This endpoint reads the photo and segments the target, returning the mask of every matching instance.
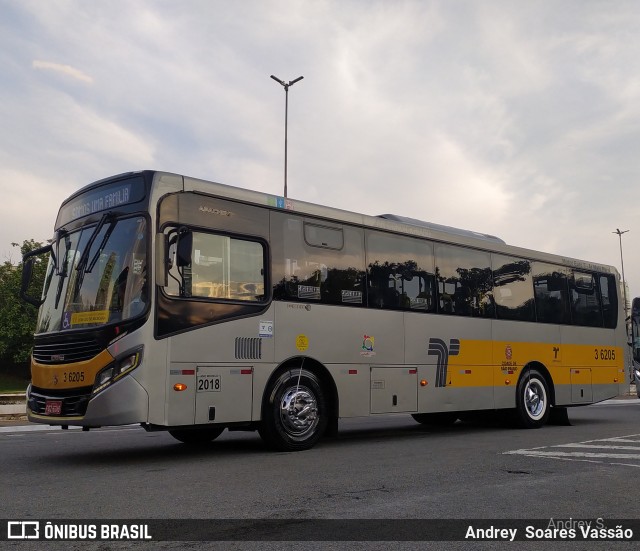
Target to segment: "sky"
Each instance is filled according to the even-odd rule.
[[[146,169],[164,170],[277,195],[283,194],[285,92],[269,75],[288,81],[305,76],[288,90],[288,197],[372,215],[391,213],[495,235],[510,244],[621,267],[620,239],[615,230],[630,230],[621,237],[629,298],[640,294],[640,257],[636,253],[640,227],[640,8],[638,1],[386,0],[155,0],[0,0],[0,261],[19,261],[19,250],[10,243],[51,238],[59,203],[80,187],[113,174]]]

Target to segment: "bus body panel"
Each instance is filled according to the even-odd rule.
[[[254,400],[254,385],[264,385],[274,368],[274,337],[260,337],[261,331],[266,335],[269,327],[273,328],[274,306],[260,315],[202,327],[163,339],[169,342],[169,375],[167,388],[168,402],[167,422],[168,426],[177,425],[234,422],[248,422],[259,417],[261,395]],[[187,389],[180,391],[175,390],[175,385],[180,383],[186,385]]]
[[[342,307],[338,308],[326,305],[276,302],[274,331],[276,348],[275,352],[276,362],[297,355],[307,355],[318,358],[323,364],[334,364],[339,363],[397,365],[404,364],[403,312],[386,312],[356,308]]]
[[[424,381],[424,385],[419,387],[418,402],[418,412],[455,411],[494,408],[494,395],[491,350],[491,320],[476,318],[427,314],[405,313],[406,356],[408,363],[421,365],[419,381]]]

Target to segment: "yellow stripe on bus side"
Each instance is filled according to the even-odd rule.
[[[32,382],[33,386],[43,389],[69,389],[83,387],[92,386],[98,372],[114,360],[113,356],[105,349],[100,354],[89,360],[69,364],[51,365],[40,364],[32,359],[31,366]]]
[[[612,384],[617,383],[624,378],[624,363],[623,348],[616,346],[606,346],[521,342],[461,340],[459,354],[448,356],[447,385],[464,387],[515,384],[523,368],[535,361],[545,366],[552,378],[554,384],[570,384],[579,380],[585,381],[585,370],[589,374],[592,384]]]

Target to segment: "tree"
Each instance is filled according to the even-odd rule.
[[[30,356],[33,345],[33,337],[36,326],[38,310],[20,298],[20,292],[23,264],[21,260],[16,266],[9,259],[0,266],[0,367],[3,371],[7,371],[13,366],[27,362]],[[32,294],[38,297],[43,285],[47,264],[47,257],[43,255],[34,259],[32,280],[30,288]],[[22,245],[11,243],[15,247],[20,247],[21,256],[43,245],[31,239],[24,241]]]

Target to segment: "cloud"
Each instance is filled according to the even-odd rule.
[[[0,263],[10,259],[14,264],[20,260],[20,252],[18,248],[10,248],[11,242],[22,244],[25,239],[34,239],[43,243],[50,238],[53,232],[53,225],[59,206],[59,191],[52,192],[50,178],[36,176],[28,170],[17,170],[4,167],[0,167],[0,181],[5,183],[3,190],[3,198],[0,210],[3,222],[3,241],[0,245]]]
[[[41,197],[43,182],[54,205],[86,183],[114,173],[143,168],[162,169],[271,193],[282,193],[284,92],[268,75],[288,80],[304,74],[304,80],[289,93],[288,191],[291,198],[372,214],[389,212],[498,235],[511,244],[620,265],[616,226],[632,231],[623,238],[630,251],[640,229],[636,222],[640,199],[638,149],[640,101],[640,41],[636,40],[640,11],[622,2],[613,10],[602,5],[569,0],[560,7],[552,3],[412,1],[322,2],[305,3],[277,0],[228,3],[193,0],[183,3],[140,1],[93,2],[24,0],[11,6],[0,26],[0,119],[0,165],[27,197]],[[48,236],[55,216],[39,212],[23,238]],[[625,258],[628,280],[640,269],[632,254]],[[5,228],[0,228],[0,246],[9,241]],[[15,196],[10,209],[21,210]]]
[[[34,60],[32,64],[33,69],[45,70],[49,70],[69,76],[75,79],[89,84],[93,84],[93,78],[80,70],[69,65],[65,65],[46,61]]]

